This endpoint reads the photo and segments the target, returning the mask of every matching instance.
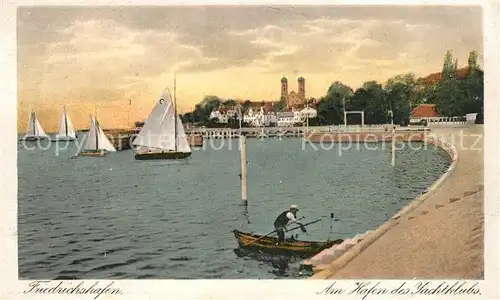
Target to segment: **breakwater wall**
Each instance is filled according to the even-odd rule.
[[[392,141],[393,135],[392,133],[382,132],[345,132],[341,133],[313,133],[305,136],[306,140],[312,143],[344,143],[348,142],[357,143],[369,143],[388,142]],[[423,131],[399,131],[394,134],[395,141],[412,142],[422,142],[426,140],[428,133]]]
[[[302,262],[302,268],[307,269],[312,269],[314,273],[311,279],[325,279],[330,277],[343,268],[357,256],[371,245],[390,229],[398,224],[398,220],[414,210],[435,192],[438,188],[453,172],[458,162],[458,152],[455,146],[451,143],[437,136],[425,134],[422,138],[423,142],[439,147],[449,154],[452,163],[444,174],[428,188],[424,191],[415,199],[403,208],[390,219],[374,230],[370,230],[364,233],[358,234],[352,238],[346,240],[342,243],[325,250],[310,258]]]
[[[107,137],[113,145],[118,151],[129,150],[133,148],[132,143],[139,131],[134,129],[109,129],[107,130],[103,130]],[[195,134],[187,134],[188,144],[192,147],[203,147],[203,136]]]
[[[241,128],[241,134],[245,135],[248,138],[280,138],[312,136],[318,134],[320,135],[328,133],[334,134],[349,133],[355,133],[386,134],[391,132],[390,125],[384,124],[386,125],[370,125],[360,126],[350,125],[346,127],[342,126],[312,126],[308,127],[304,126],[300,127],[249,127]],[[240,134],[240,129],[220,128],[191,128],[186,130],[186,134],[191,134],[200,135],[207,139],[224,139],[239,138]],[[429,131],[430,129],[422,126],[406,127],[395,126],[397,132],[422,132]]]

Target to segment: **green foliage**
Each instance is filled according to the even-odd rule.
[[[454,69],[453,58],[450,50],[448,50],[445,55],[442,72],[443,78],[449,78],[454,75]]]
[[[450,78],[444,78],[436,84],[435,93],[434,97],[437,111],[440,115],[449,117],[454,116],[463,116],[469,113],[482,113],[484,102],[484,78],[483,71],[478,69],[474,69],[474,72],[470,72],[468,76],[464,79]]]
[[[418,105],[419,99],[416,92],[416,82],[415,75],[411,73],[408,73],[403,75],[398,75],[388,80],[385,89],[389,108],[393,113],[393,120],[394,124],[407,124],[410,118],[412,108]]]
[[[243,111],[247,111],[251,106],[251,102],[250,100],[246,100],[243,104],[242,106],[243,110]]]
[[[469,71],[472,70],[478,69],[479,67],[479,65],[477,63],[477,53],[475,51],[471,51],[468,58],[468,65]]]
[[[285,99],[280,99],[280,101],[273,107],[273,111],[275,112],[282,111],[286,108],[286,103]]]
[[[233,107],[237,105],[239,103],[235,100],[230,99],[228,100],[223,102],[223,106],[226,107]]]
[[[317,119],[318,124],[343,124],[344,120],[343,119],[344,117],[343,112],[346,99],[350,99],[353,93],[352,89],[345,85],[340,82],[336,81],[329,87],[326,96],[321,98],[318,104],[317,111],[318,115]]]
[[[196,105],[194,111],[185,114],[180,118],[185,122],[195,123],[199,125],[210,126],[210,119],[209,121],[210,114],[214,109],[220,107],[222,103],[221,99],[216,96],[210,95],[204,97],[203,101]],[[227,100],[230,101],[235,101],[233,100]]]
[[[389,108],[387,100],[387,92],[381,87],[383,86],[375,81],[364,82],[362,87],[357,89],[349,100],[346,109],[350,111],[364,111],[365,124],[379,124],[387,123],[387,112]],[[348,115],[348,124],[361,124],[361,116],[357,114],[355,115]]]

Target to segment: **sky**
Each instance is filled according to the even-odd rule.
[[[306,98],[324,96],[331,82],[340,81],[356,89],[369,79],[384,82],[389,78],[398,74],[412,72],[421,77],[440,70],[446,50],[450,50],[461,66],[466,66],[469,51],[480,53],[479,62],[482,66],[483,40],[481,7],[462,6],[304,6],[300,7],[284,6],[146,6],[74,7],[19,7],[17,18],[18,70],[18,127],[21,132],[26,130],[29,112],[34,109],[45,131],[56,131],[63,106],[65,106],[76,128],[88,128],[89,114],[96,114],[103,128],[123,128],[132,126],[134,121],[145,119],[164,89],[169,88],[173,92],[173,74],[176,73],[176,98],[180,113],[188,112],[207,95],[216,95],[224,99],[277,101],[280,96],[280,80],[283,75],[289,79],[289,90],[297,90],[297,77],[305,77]]]

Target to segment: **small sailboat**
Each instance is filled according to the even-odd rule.
[[[83,150],[76,155],[79,156],[83,156],[100,157],[104,156],[109,152],[115,152],[116,150],[115,148],[106,136],[99,124],[96,118],[90,115],[90,125],[87,137],[85,146]]]
[[[65,107],[64,107],[62,115],[60,120],[58,133],[56,134],[55,139],[51,140],[54,142],[59,141],[72,141],[76,140],[76,134],[73,126]]]
[[[36,117],[36,115],[34,111],[32,111],[29,118],[28,125],[28,130],[24,137],[20,139],[26,141],[34,141],[48,139],[48,135],[45,132],[40,123]]]
[[[136,150],[135,159],[139,160],[162,159],[183,159],[188,158],[191,154],[191,150],[181,120],[177,114],[175,102],[172,101],[170,94],[164,91],[150,114],[146,120],[144,125],[139,133],[133,142],[133,146],[137,146]],[[175,98],[175,80],[174,82],[174,100]]]

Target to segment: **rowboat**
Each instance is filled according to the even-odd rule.
[[[336,244],[340,244],[344,241],[340,239],[323,242],[307,241],[300,241],[292,238],[286,239],[282,244],[277,244],[278,240],[276,237],[272,237],[250,234],[235,230],[233,232],[241,248],[273,254],[285,254],[296,255],[302,257],[309,257],[323,250],[331,247]]]

